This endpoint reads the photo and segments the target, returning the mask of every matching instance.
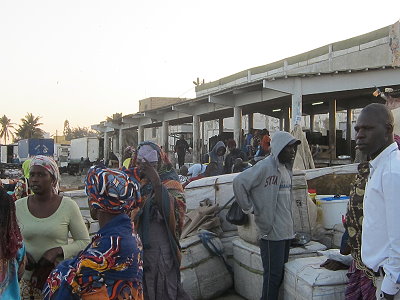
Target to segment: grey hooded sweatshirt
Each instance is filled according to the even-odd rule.
[[[287,168],[284,171],[289,173],[290,179],[290,183],[292,178],[292,164],[281,165],[277,157],[284,147],[295,139],[290,133],[279,131],[273,135],[271,142],[271,155],[257,163],[256,165],[244,171],[234,178],[233,185],[234,194],[237,202],[244,211],[254,210],[255,222],[259,230],[260,238],[274,241],[290,239],[294,237],[293,222],[291,209],[292,193],[290,187],[290,203],[278,203],[278,194],[282,178],[282,168]],[[286,210],[281,208],[286,206]]]
[[[222,141],[218,141],[209,153],[209,162],[213,162],[217,163],[217,169],[218,175],[224,174],[224,156],[218,156],[217,152],[219,148],[224,148],[226,149],[225,145]]]

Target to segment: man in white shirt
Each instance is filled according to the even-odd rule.
[[[393,130],[394,122],[392,113],[385,105],[373,103],[367,106],[362,110],[355,127],[356,133],[356,144],[359,150],[370,156],[370,173],[364,196],[364,212],[361,251],[362,259],[365,265],[377,273],[376,283],[377,287],[376,299],[400,299],[400,198],[399,188],[400,182],[400,152],[394,140]]]

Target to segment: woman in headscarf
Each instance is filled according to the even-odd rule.
[[[0,187],[0,237],[1,235],[0,244],[0,299],[10,299],[17,300],[21,299],[18,280],[23,274],[25,265],[25,248],[23,244],[19,226],[18,226],[15,213],[15,205],[13,200],[6,190]]]
[[[100,229],[93,238],[87,248],[73,259],[62,262],[50,275],[44,289],[44,299],[53,299],[113,300],[126,299],[143,300],[142,278],[143,274],[142,259],[142,248],[141,243],[135,232],[130,218],[127,214],[140,203],[139,183],[133,170],[118,170],[105,168],[104,166],[94,166],[89,171],[85,181],[91,217],[99,221]]]
[[[141,193],[143,201],[140,211],[136,214],[135,219],[143,245],[144,287],[144,295],[146,300],[176,300],[191,299],[183,289],[180,279],[180,267],[181,257],[179,241],[183,225],[186,207],[183,190],[178,177],[166,155],[157,145],[151,142],[144,142],[139,146],[136,154],[135,163],[141,179]]]
[[[50,272],[61,260],[72,257],[85,248],[90,241],[88,232],[77,204],[70,198],[58,195],[59,179],[60,177],[57,165],[52,158],[40,155],[32,158],[30,165],[29,184],[31,189],[34,194],[20,199],[16,201],[16,215],[21,228],[21,232],[24,239],[27,253],[28,262],[21,283],[21,293],[22,299],[42,299],[41,291],[46,280]],[[70,232],[73,242],[69,243],[67,238]]]

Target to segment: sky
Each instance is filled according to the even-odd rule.
[[[102,121],[114,113],[130,114],[138,111],[138,101],[148,97],[174,97],[195,98],[193,81],[198,77],[208,82],[254,67],[266,64],[393,24],[400,19],[400,0],[363,1],[359,0],[316,1],[312,0],[295,1],[249,0],[245,1],[227,0],[148,0],[144,1],[124,0],[70,0],[66,1],[52,0],[1,0],[0,5],[0,116],[5,115],[18,125],[27,112],[41,117],[42,129],[53,135],[62,133],[64,121],[68,120],[71,127],[89,127]]]

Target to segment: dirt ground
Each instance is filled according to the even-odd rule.
[[[65,173],[61,174],[60,190],[63,191],[75,190],[84,188],[84,181],[85,175],[70,175]]]

